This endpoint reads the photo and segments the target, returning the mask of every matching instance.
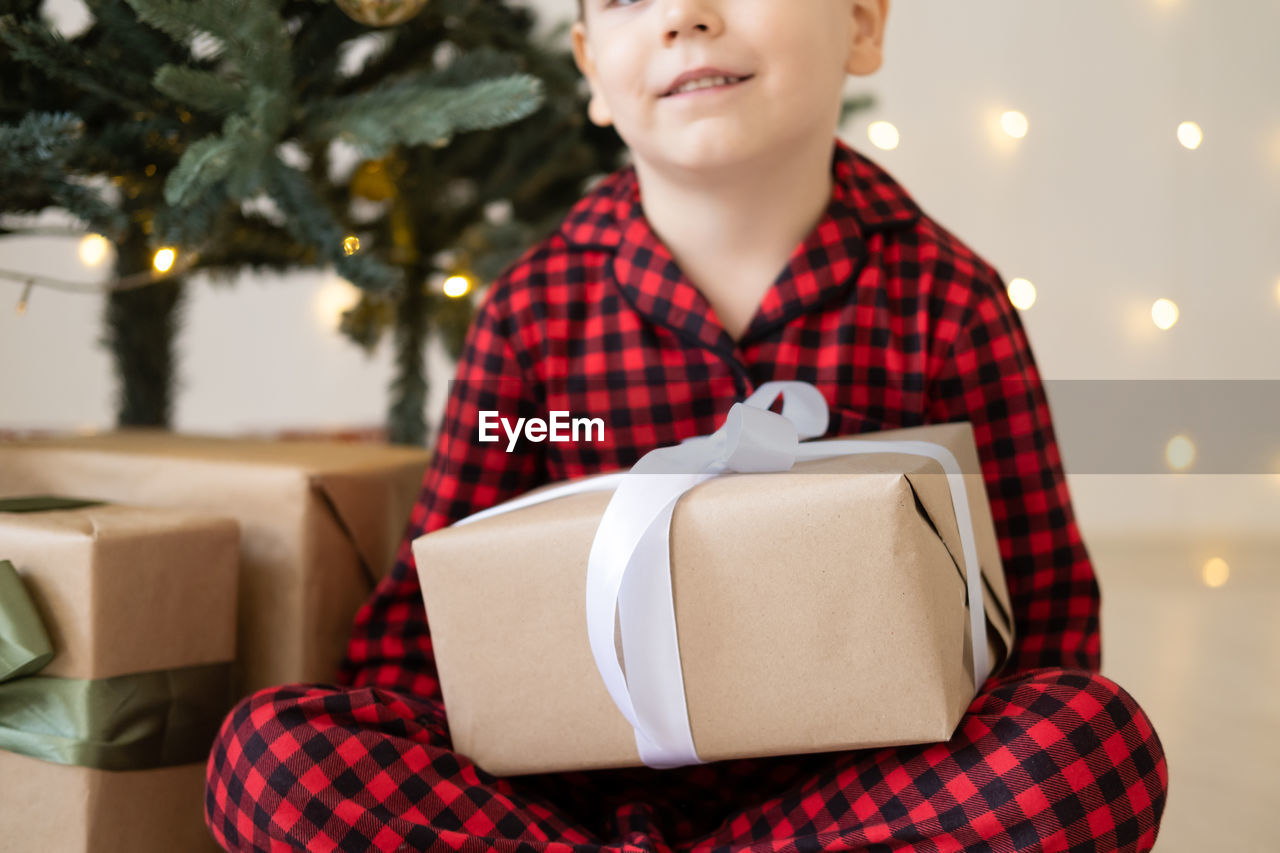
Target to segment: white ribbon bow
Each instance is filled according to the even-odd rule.
[[[729,471],[744,473],[789,471],[796,460],[870,453],[898,453],[931,457],[946,471],[962,545],[970,613],[971,646],[975,693],[988,675],[986,623],[973,527],[962,470],[950,450],[935,442],[838,439],[805,445],[799,441],[824,434],[828,424],[828,405],[816,387],[806,382],[776,381],[764,383],[744,401],[733,404],[723,425],[716,432],[648,452],[627,471],[604,474],[508,501],[458,520],[454,527],[568,495],[591,491],[615,490],[595,534],[587,566],[586,597],[588,637],[597,668],[615,704],[634,729],[640,759],[651,768],[668,768],[703,763],[694,749],[688,716],[672,596],[669,540],[671,516],[678,499],[693,486]],[[622,655],[628,669],[624,678],[615,647],[615,610],[621,626]],[[768,410],[781,393],[784,407],[780,415]]]

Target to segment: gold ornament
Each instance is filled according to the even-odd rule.
[[[429,0],[335,0],[336,4],[352,19],[369,26],[386,27],[401,24],[417,15]]]
[[[349,186],[352,195],[373,201],[381,201],[394,197],[396,190],[396,181],[403,170],[403,164],[389,159],[365,161],[359,165],[352,175]]]

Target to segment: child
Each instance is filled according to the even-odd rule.
[[[297,685],[263,691],[241,702],[223,725],[209,764],[206,820],[226,849],[537,851],[652,850],[1150,850],[1168,794],[1166,761],[1151,722],[1125,690],[1100,674],[1099,591],[1073,515],[1049,411],[1031,349],[997,271],[925,214],[890,175],[835,137],[843,82],[879,68],[888,0],[589,0],[573,29],[574,54],[591,87],[590,119],[617,127],[635,163],[593,186],[553,233],[510,266],[485,295],[467,339],[433,458],[394,569],[358,615],[339,686]],[[959,420],[973,423],[1015,613],[1017,637],[1011,658],[974,699],[952,739],[944,743],[718,762],[671,770],[642,768],[495,778],[452,749],[410,541],[543,483],[631,465],[650,449],[716,430],[731,406],[767,380],[806,380],[821,390],[833,411],[829,436]],[[544,419],[554,409],[604,420],[603,442],[479,442],[479,411]],[[691,71],[741,80],[707,90],[668,94]]]

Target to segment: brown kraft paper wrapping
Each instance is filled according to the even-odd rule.
[[[671,550],[673,597],[691,731],[698,755],[705,761],[866,748],[948,740],[973,697],[961,541],[945,473],[932,458],[889,453],[800,461],[787,473],[722,475],[694,487],[681,498],[672,517]],[[633,731],[604,688],[588,643],[584,602],[587,560],[595,530],[612,492],[573,495],[420,537],[413,542],[454,747],[495,776],[641,765]],[[961,421],[843,438],[932,441],[950,448],[964,473],[983,583],[990,659],[996,670],[1006,661],[1013,639],[1010,604],[971,425]]]
[[[234,519],[181,511],[118,505],[102,505],[77,509],[27,513],[0,513],[0,558],[12,561],[40,614],[56,654],[38,675],[80,679],[97,679],[133,673],[227,662],[234,658],[239,531]],[[218,850],[203,821],[204,762],[123,772],[55,763],[0,750],[0,853],[26,853],[45,850],[72,853],[163,853]]]
[[[0,498],[32,494],[64,494],[124,503],[186,509],[233,517],[241,529],[237,680],[238,692],[246,694],[262,687],[298,681],[331,682],[344,652],[354,616],[378,580],[391,569],[425,470],[430,452],[414,447],[310,441],[285,442],[193,436],[152,429],[127,429],[96,435],[0,443]]]

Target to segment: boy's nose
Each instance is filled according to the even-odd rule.
[[[668,43],[679,36],[687,36],[692,32],[700,30],[706,34],[720,28],[721,20],[717,12],[711,7],[715,4],[709,4],[700,0],[673,0],[665,5],[662,19],[665,29],[664,38]]]

